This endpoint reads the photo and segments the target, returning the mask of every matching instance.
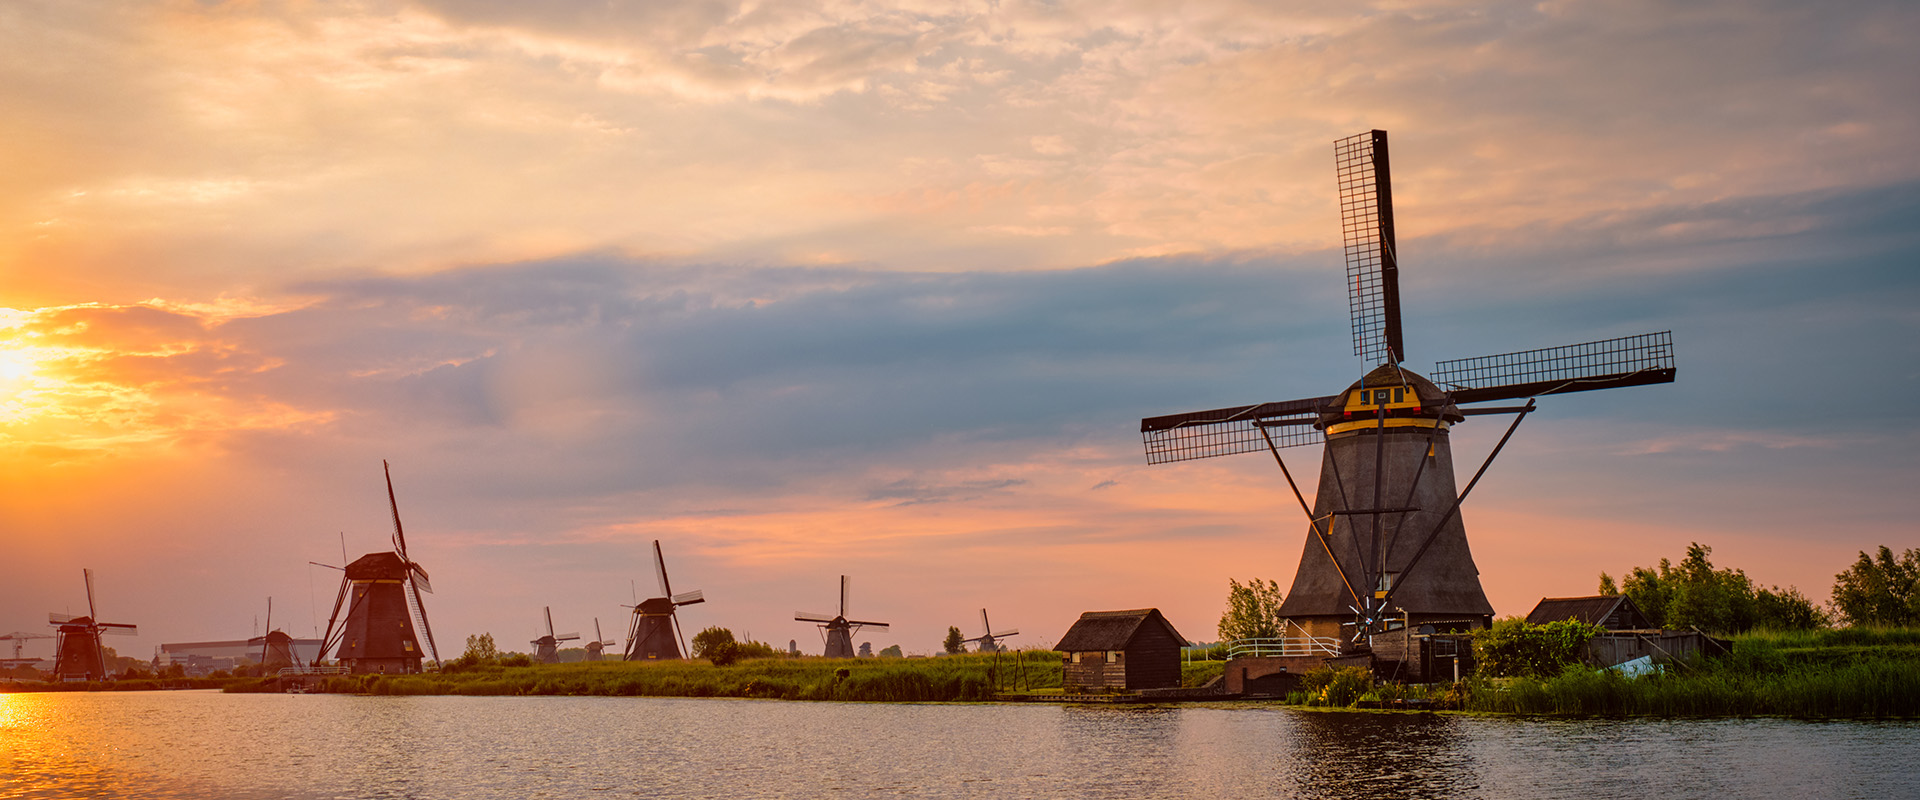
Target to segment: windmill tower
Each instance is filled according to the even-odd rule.
[[[1340,394],[1142,419],[1141,428],[1148,462],[1156,464],[1258,451],[1271,453],[1308,517],[1309,527],[1295,578],[1280,612],[1316,637],[1338,638],[1347,650],[1365,649],[1368,636],[1395,620],[1410,624],[1470,620],[1484,627],[1494,612],[1482,589],[1458,509],[1535,401],[1536,396],[1671,382],[1675,375],[1671,331],[1437,363],[1432,381],[1404,368],[1397,263],[1386,132],[1373,130],[1334,143],[1355,354],[1378,365]],[[1474,415],[1513,414],[1513,422],[1462,492],[1456,485],[1448,429]],[[1281,448],[1323,443],[1322,465],[1315,505],[1309,510],[1281,455]],[[1478,403],[1525,398],[1524,406],[1468,407]]]
[[[663,554],[659,540],[654,540],[655,565],[660,594],[631,607],[632,614],[624,660],[680,659],[684,638],[679,629],[676,611],[678,607],[705,602],[703,592],[698,589],[679,594],[672,592]]]
[[[383,462],[394,527],[392,551],[367,554],[347,565],[317,660],[324,660],[328,652],[335,652],[335,659],[354,673],[415,673],[421,670],[423,660],[439,662],[421,596],[432,591],[426,570],[409,556],[388,466]]]
[[[558,643],[580,639],[579,633],[571,633],[555,636],[551,615],[550,607],[545,607],[545,620],[547,633],[543,636],[529,642],[536,648],[535,659],[538,663],[552,664],[559,663]]]
[[[272,672],[285,667],[295,666],[297,662],[292,649],[292,637],[283,631],[273,629],[271,622],[272,607],[271,598],[268,597],[266,635],[249,639],[247,645],[260,647],[259,661],[264,671]]]
[[[50,614],[50,624],[57,629],[56,660],[53,677],[57,681],[104,681],[108,676],[101,639],[101,634],[122,635],[137,635],[137,625],[99,622],[94,597],[91,569],[82,569],[90,613],[86,616],[78,617],[56,613]]]
[[[884,633],[889,630],[888,623],[851,620],[847,618],[847,610],[849,594],[849,578],[842,574],[840,582],[839,614],[832,615],[797,611],[794,620],[821,623],[825,641],[825,658],[851,658],[856,655],[852,640],[852,633],[864,628],[876,633]]]
[[[987,612],[985,608],[981,609],[983,634],[978,637],[963,640],[963,642],[977,643],[977,652],[986,653],[999,651],[1001,647],[998,640],[1018,635],[1019,631],[1015,628],[997,632],[993,631],[989,621]]]
[[[605,639],[599,622],[596,616],[594,619],[596,638],[585,645],[586,654],[584,661],[601,661],[604,648],[616,644],[614,640]]]

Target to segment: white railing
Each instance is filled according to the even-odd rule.
[[[1227,644],[1229,658],[1253,657],[1288,657],[1322,655],[1331,656],[1338,655],[1339,641],[1329,637],[1299,636],[1295,637],[1257,638],[1235,640]]]

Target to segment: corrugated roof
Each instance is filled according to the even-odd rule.
[[[1064,652],[1078,652],[1124,650],[1143,626],[1151,621],[1164,627],[1179,642],[1186,642],[1156,608],[1130,610],[1085,612],[1063,636],[1053,649]]]
[[[1628,628],[1640,628],[1652,626],[1646,616],[1624,595],[1601,595],[1597,596],[1560,598],[1543,598],[1525,619],[1528,624],[1545,624],[1551,622],[1571,619],[1594,625],[1605,625],[1608,618],[1624,604],[1627,612],[1626,619]]]

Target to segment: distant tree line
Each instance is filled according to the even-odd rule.
[[[1663,558],[1655,567],[1634,567],[1618,585],[1608,573],[1600,573],[1599,590],[1602,595],[1625,594],[1658,626],[1671,629],[1697,628],[1714,633],[1731,634],[1757,629],[1782,630],[1809,630],[1841,623],[1854,626],[1899,627],[1920,626],[1920,550],[1909,550],[1897,557],[1889,547],[1881,546],[1873,557],[1862,551],[1854,565],[1835,576],[1828,607],[1818,605],[1794,587],[1760,587],[1738,569],[1715,568],[1710,559],[1711,547],[1691,542],[1682,561],[1676,565]]]

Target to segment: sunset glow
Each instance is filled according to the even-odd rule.
[[[1920,156],[1912,4],[1382,2],[1350,4],[993,2],[641,3],[28,3],[0,9],[0,404],[0,539],[21,555],[0,578],[0,630],[44,630],[47,613],[81,604],[80,570],[95,569],[102,602],[141,627],[124,651],[145,656],[159,642],[245,638],[269,596],[299,636],[325,624],[329,577],[308,566],[387,548],[392,526],[379,464],[389,461],[410,544],[433,575],[435,631],[525,641],[544,606],[583,630],[650,592],[653,539],[708,598],[688,618],[783,644],[814,633],[791,620],[847,574],[908,652],[924,652],[986,605],[1041,644],[1084,610],[1157,606],[1191,639],[1211,640],[1230,578],[1291,578],[1305,541],[1303,515],[1269,455],[1147,467],[1138,424],[1146,416],[1337,393],[1371,366],[1352,355],[1331,143],[1374,127],[1391,131],[1409,365],[1673,329],[1677,382],[1542,399],[1462,510],[1486,592],[1503,615],[1706,542],[1721,564],[1819,599],[1860,549],[1920,547],[1912,487],[1920,441],[1903,419],[1920,384]],[[1504,425],[1477,418],[1456,427],[1457,470],[1471,475]],[[1284,453],[1304,488],[1318,477],[1318,450]]]

